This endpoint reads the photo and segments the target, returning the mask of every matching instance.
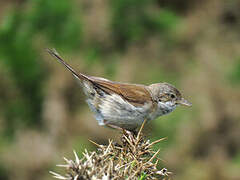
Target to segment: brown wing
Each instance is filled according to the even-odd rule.
[[[140,85],[123,83],[114,82],[110,81],[95,77],[89,77],[94,85],[96,85],[96,86],[109,94],[115,93],[120,95],[125,99],[127,100],[132,104],[137,106],[142,105],[147,102],[151,101],[151,96],[149,92],[144,85]]]
[[[125,99],[127,100],[132,104],[137,106],[142,105],[147,102],[151,101],[151,96],[149,92],[146,88],[145,86],[141,85],[130,84],[124,83],[113,82],[106,79],[95,77],[88,76],[80,73],[78,73],[67,63],[60,56],[56,51],[56,50],[47,49],[47,51],[61,63],[78,79],[81,80],[85,80],[90,82],[95,86],[101,89],[105,92],[109,94],[115,93],[120,95]]]

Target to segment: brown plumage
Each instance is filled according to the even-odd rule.
[[[182,104],[182,105],[191,106],[191,104],[183,98],[181,94],[175,87],[170,84],[166,83],[158,83],[147,86],[138,84],[132,84],[116,82],[111,81],[103,78],[91,76],[86,75],[81,73],[77,73],[71,66],[62,59],[58,53],[54,50],[47,49],[47,51],[66,67],[80,82],[87,97],[87,102],[90,108],[94,113],[99,125],[105,125],[113,127],[122,128],[130,130],[133,130],[140,126],[144,120],[151,120],[156,118],[159,116],[167,114],[171,112],[175,109],[177,105]]]
[[[109,94],[115,93],[120,95],[126,100],[135,105],[142,105],[147,102],[152,100],[151,96],[149,92],[146,88],[146,86],[137,84],[131,84],[115,82],[105,79],[92,76],[88,76],[81,73],[77,73],[70,65],[63,60],[57,52],[53,50],[47,49],[47,50],[51,55],[55,57],[68,69],[76,76],[80,79],[88,81],[98,88]]]

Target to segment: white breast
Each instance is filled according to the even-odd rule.
[[[95,116],[99,123],[99,125],[104,125],[107,123],[120,127],[128,129],[133,129],[141,125],[146,117],[151,106],[148,104],[144,105],[144,107],[137,107],[129,103],[120,96],[116,94],[111,94],[113,95],[104,95],[104,97],[101,97],[99,102],[97,106],[96,105],[92,99],[88,99],[87,102],[92,110],[95,114]]]
[[[173,111],[176,107],[177,106],[170,101],[165,103],[161,102],[158,102],[158,106],[156,110],[156,111],[153,112],[149,114],[149,119],[151,120],[155,119],[160,116],[165,115]]]

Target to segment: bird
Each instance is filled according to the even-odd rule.
[[[95,118],[100,126],[105,126],[117,129],[122,129],[130,131],[134,131],[142,125],[144,121],[148,122],[157,118],[164,115],[168,114],[174,110],[180,105],[189,106],[193,106],[190,102],[183,98],[181,93],[177,88],[170,84],[165,82],[148,85],[137,84],[117,82],[113,81],[100,77],[91,76],[81,73],[77,73],[58,53],[55,49],[47,49],[48,53],[54,57],[70,71],[80,84],[86,97],[86,101],[90,109],[94,114]]]

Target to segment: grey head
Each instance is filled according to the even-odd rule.
[[[182,95],[179,90],[172,85],[168,83],[158,83],[148,86],[152,94],[153,100],[159,104],[161,106],[166,106],[170,108],[172,107],[174,109],[177,105],[192,106],[192,104],[183,98]]]

